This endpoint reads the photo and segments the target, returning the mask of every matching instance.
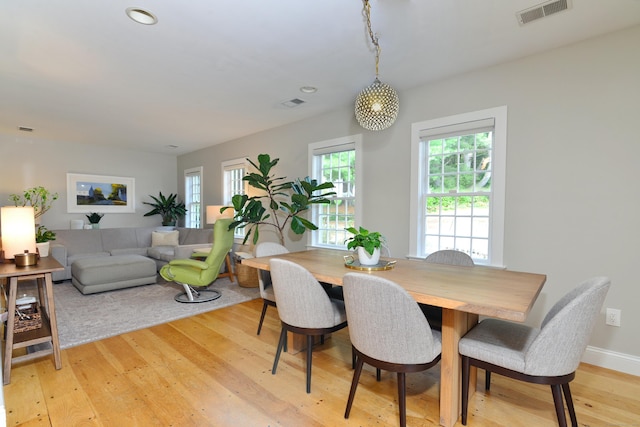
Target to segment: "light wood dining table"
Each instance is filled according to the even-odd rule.
[[[351,272],[370,274],[386,278],[402,286],[418,302],[443,307],[440,394],[440,424],[449,427],[455,424],[460,414],[461,363],[458,348],[459,339],[478,322],[479,315],[520,322],[525,321],[546,280],[546,275],[514,271],[483,266],[464,267],[430,263],[419,260],[388,258],[382,259],[396,262],[392,269],[380,271],[359,271],[346,267],[344,257],[353,253],[344,251],[327,249],[313,249],[272,256],[246,259],[242,261],[243,265],[269,271],[270,258],[281,258],[297,263],[311,272],[318,281],[340,286],[344,275]]]

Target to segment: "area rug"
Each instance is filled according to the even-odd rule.
[[[88,295],[81,294],[69,281],[53,285],[60,344],[62,349],[71,347],[182,318],[217,309],[260,297],[258,288],[245,288],[233,283],[227,278],[219,278],[210,288],[221,291],[222,297],[210,302],[189,304],[176,302],[173,297],[183,289],[180,285],[160,281],[156,284]]]

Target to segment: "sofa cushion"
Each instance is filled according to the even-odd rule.
[[[213,229],[191,228],[186,228],[180,227],[176,229],[179,231],[179,245],[189,245],[194,244],[213,243]]]
[[[87,230],[56,230],[56,239],[55,243],[66,247],[67,256],[70,256],[78,254],[88,254],[102,252],[104,251],[102,244],[102,234],[100,229],[91,229]]]
[[[122,228],[113,228],[109,229],[101,229],[102,237],[103,250],[109,252],[116,249],[133,248],[137,247],[137,241],[134,229]]]
[[[115,249],[110,251],[111,256],[125,255],[134,254],[139,255],[146,256],[148,248],[145,247],[141,248],[133,248]]]
[[[76,261],[80,259],[99,257],[107,257],[111,256],[109,252],[96,252],[94,253],[81,253],[73,255],[69,255],[67,258],[67,265],[71,265]]]
[[[179,232],[176,230],[167,232],[162,232],[156,231],[152,232],[152,240],[151,245],[152,247],[163,246],[178,246],[179,242]]]
[[[175,258],[175,246],[156,246],[154,247],[148,248],[147,253],[148,256],[155,259],[162,260],[168,262]]]

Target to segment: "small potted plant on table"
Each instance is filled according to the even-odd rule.
[[[55,240],[57,235],[52,231],[41,225],[37,228],[36,233],[36,246],[41,257],[47,257],[49,253],[50,247],[50,241]]]
[[[96,213],[97,212],[92,212],[86,216],[89,222],[92,226],[92,228],[97,229],[99,228],[99,223],[104,214]]]
[[[372,232],[360,226],[359,229],[352,227],[344,229],[354,235],[346,240],[348,250],[349,249],[358,249],[358,259],[361,265],[374,265],[378,264],[380,256],[380,249],[384,241],[384,237],[378,232]]]

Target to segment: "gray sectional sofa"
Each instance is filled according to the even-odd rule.
[[[212,246],[213,238],[212,229],[194,229],[177,227],[178,235],[177,241],[168,242],[163,236],[168,234],[155,234],[160,232],[157,227],[134,227],[130,228],[114,228],[79,230],[55,230],[56,240],[51,243],[51,255],[65,267],[64,271],[54,272],[52,278],[54,282],[72,279],[76,287],[84,293],[90,293],[150,283],[155,283],[155,272],[171,260],[177,258],[190,258],[194,249]],[[129,278],[122,276],[123,261],[133,276]],[[93,288],[82,285],[83,281],[98,281],[97,286]],[[155,262],[155,271],[151,274],[153,267],[148,260]],[[84,260],[73,268],[74,262]],[[96,261],[96,258],[112,258]],[[113,272],[114,278],[108,277]]]

